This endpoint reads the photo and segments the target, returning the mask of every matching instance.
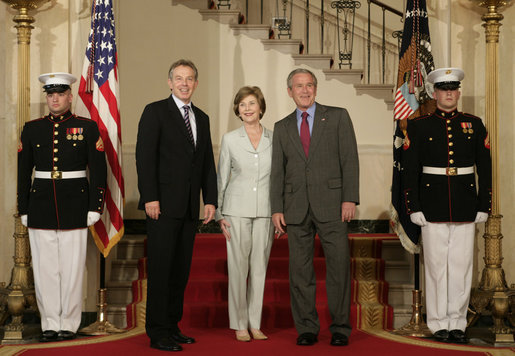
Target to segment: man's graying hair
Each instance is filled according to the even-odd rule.
[[[289,89],[292,89],[292,82],[293,76],[297,74],[302,73],[310,74],[312,77],[314,85],[317,87],[317,79],[315,75],[309,70],[304,68],[300,68],[293,70],[288,76],[287,81],[287,85]]]
[[[172,64],[169,70],[168,76],[170,80],[171,79],[172,79],[173,70],[179,66],[186,66],[191,68],[194,72],[196,82],[198,79],[198,71],[196,67],[192,61],[184,59],[180,59]]]

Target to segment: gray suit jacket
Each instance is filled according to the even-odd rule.
[[[270,207],[269,190],[272,150],[272,132],[264,127],[258,147],[254,149],[244,127],[244,126],[225,134],[222,139],[217,177],[218,187],[218,208],[216,212],[216,221],[222,219],[224,215],[253,218],[271,216]]]
[[[326,106],[317,103],[316,107],[308,159],[306,158],[300,140],[295,111],[285,118],[275,124],[274,130],[271,181],[271,205],[272,213],[284,213],[286,224],[300,224],[307,214],[310,206],[317,220],[324,222],[341,220],[341,202],[354,202],[359,205],[359,168],[357,146],[353,126],[347,111],[342,108]]]

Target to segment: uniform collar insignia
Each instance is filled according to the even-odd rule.
[[[441,110],[437,108],[435,112],[435,115],[445,119],[450,119],[457,115],[458,113],[458,111],[456,109],[452,111],[448,112],[448,111]]]

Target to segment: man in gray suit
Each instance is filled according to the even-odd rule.
[[[307,346],[316,343],[320,325],[315,305],[316,283],[313,265],[314,239],[317,232],[323,246],[327,272],[326,281],[329,310],[332,318],[331,330],[331,346],[346,346],[351,331],[350,318],[350,258],[347,231],[347,224],[354,216],[356,206],[359,202],[359,167],[356,141],[352,123],[347,111],[342,108],[321,105],[315,102],[317,83],[315,75],[307,69],[296,69],[289,74],[287,82],[289,95],[294,101],[297,107],[293,113],[275,124],[273,142],[271,181],[271,199],[272,219],[277,234],[288,232],[291,307],[295,325],[298,332],[297,345]]]

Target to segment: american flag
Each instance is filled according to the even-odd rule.
[[[412,223],[407,213],[403,198],[403,169],[402,165],[403,155],[403,144],[405,139],[407,124],[407,120],[427,113],[434,110],[435,104],[431,98],[432,92],[432,86],[426,80],[428,73],[434,70],[434,65],[430,41],[426,0],[407,0],[401,47],[399,53],[399,64],[397,86],[394,109],[394,118],[396,122],[396,129],[393,142],[393,164],[391,225],[405,248],[412,253],[420,253],[420,247],[418,243],[421,228]]]
[[[123,213],[124,197],[124,181],[122,171],[122,152],[121,127],[119,107],[118,63],[115,36],[115,26],[111,0],[93,0],[91,16],[91,26],[79,88],[76,112],[79,116],[89,117],[97,123],[104,143],[108,169],[106,199],[106,208],[100,220],[90,230],[101,253],[106,257],[113,246],[120,240],[124,233]]]

